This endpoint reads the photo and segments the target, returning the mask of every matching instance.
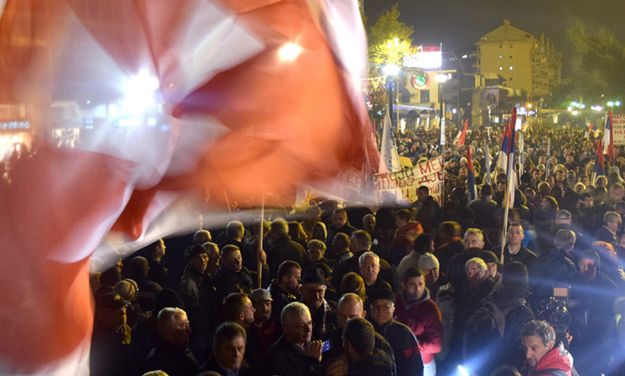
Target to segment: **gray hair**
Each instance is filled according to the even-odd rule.
[[[310,317],[310,312],[307,306],[300,302],[292,302],[287,305],[282,309],[280,317],[282,325],[285,326],[288,321],[289,321],[291,317],[298,315],[303,315],[308,314]]]
[[[374,258],[379,264],[380,259],[378,255],[375,253],[371,251],[367,251],[365,252],[359,256],[358,260],[359,266],[362,266],[366,260],[366,259],[370,258]]]

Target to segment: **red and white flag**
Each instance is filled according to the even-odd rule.
[[[11,183],[0,185],[0,258],[0,301],[0,373],[81,374],[85,372],[92,321],[92,305],[88,282],[89,257],[112,228],[124,234],[127,241],[146,239],[146,232],[165,210],[188,195],[196,195],[216,205],[228,201],[243,205],[292,202],[297,186],[341,187],[337,181],[377,170],[379,159],[359,85],[366,70],[366,40],[356,1],[322,0],[305,2],[294,0],[134,0],[112,1],[65,0],[7,0],[0,22],[0,99],[15,106],[27,119],[38,139],[36,155],[19,160],[10,170]],[[171,223],[151,234],[157,236],[177,230]]]

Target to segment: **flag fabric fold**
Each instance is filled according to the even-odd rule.
[[[93,315],[88,282],[89,256],[112,227],[130,240],[143,239],[152,221],[160,217],[178,200],[193,194],[218,205],[227,201],[245,205],[291,203],[299,184],[345,187],[341,182],[357,180],[378,168],[379,156],[358,84],[366,66],[365,34],[355,1],[237,0],[131,0],[111,3],[82,0],[8,0],[0,19],[0,73],[2,102],[22,104],[33,111],[29,120],[39,135],[50,135],[56,129],[69,127],[77,118],[53,118],[52,104],[75,108],[98,102],[107,114],[90,129],[80,128],[78,139],[60,142],[43,137],[38,140],[36,154],[11,169],[11,183],[1,187],[0,241],[3,246],[0,300],[6,303],[0,311],[0,371],[8,373],[33,374],[83,374]],[[153,86],[154,93],[125,100],[141,75]],[[134,114],[148,97],[156,102],[137,119]],[[174,225],[152,235],[159,237],[177,230]]]
[[[613,115],[611,110],[606,115],[603,137],[602,141],[603,149],[603,154],[608,156],[609,161],[613,164],[615,160],[615,154],[613,134]]]
[[[384,118],[383,129],[380,152],[380,165],[378,171],[379,173],[390,172],[395,172],[401,170],[400,159],[392,130],[392,126],[389,111],[387,111]]]

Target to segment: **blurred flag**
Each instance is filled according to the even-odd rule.
[[[217,206],[226,202],[242,206],[260,204],[265,197],[268,204],[292,204],[298,185],[316,186],[342,197],[358,191],[357,183],[378,168],[379,158],[359,85],[367,67],[365,34],[356,1],[322,0],[304,2],[293,0],[256,1],[214,0],[130,0],[111,3],[82,0],[7,0],[0,22],[0,100],[26,110],[34,132],[39,136],[36,155],[20,161],[11,171],[11,185],[1,185],[0,240],[2,246],[0,332],[0,373],[85,374],[93,315],[88,280],[89,257],[112,227],[120,239],[137,245],[180,229],[179,221],[154,221],[176,213],[170,209],[188,194]],[[74,129],[77,138],[50,138]],[[83,121],[96,119],[85,128]]]
[[[401,170],[400,158],[398,153],[396,144],[394,138],[389,111],[387,111],[384,120],[380,156],[381,154],[379,170],[380,173],[387,172],[393,172]]]
[[[472,156],[471,147],[468,147],[466,153],[468,174],[467,178],[468,182],[468,191],[470,200],[475,200],[477,197],[477,193],[475,179],[475,175],[474,168],[472,160]]]
[[[603,154],[608,156],[610,163],[614,163],[615,159],[615,152],[613,138],[613,118],[612,111],[609,111],[606,115],[603,137],[602,141],[603,147]]]
[[[508,225],[509,209],[514,206],[515,193],[516,187],[516,177],[514,169],[514,159],[515,147],[514,143],[515,139],[515,131],[517,112],[516,106],[515,108],[514,106],[509,123],[504,134],[502,150],[506,157],[508,163],[506,171],[507,176],[506,187],[506,191],[504,195],[503,205],[504,209],[504,216],[503,220],[501,241],[500,258],[501,262],[504,262],[504,250],[507,237],[507,229]]]
[[[458,133],[454,140],[454,145],[458,147],[464,146],[466,139],[467,132],[469,124],[469,120],[465,119],[463,123],[463,127]]]

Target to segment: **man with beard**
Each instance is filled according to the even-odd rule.
[[[288,260],[280,264],[276,277],[272,282],[269,288],[273,301],[272,312],[272,316],[279,319],[282,309],[287,305],[298,300],[300,293],[300,282],[302,270],[300,265],[294,261]]]
[[[302,284],[302,301],[310,310],[313,322],[313,328],[312,339],[326,339],[328,333],[336,327],[336,303],[326,301],[325,296],[327,286],[324,277],[319,269],[311,269],[303,273]]]
[[[266,289],[259,288],[251,292],[250,296],[254,309],[254,321],[247,329],[248,336],[250,341],[253,345],[251,350],[254,351],[256,359],[261,359],[268,348],[279,338],[281,331],[279,320],[272,316],[272,300],[271,293]]]

